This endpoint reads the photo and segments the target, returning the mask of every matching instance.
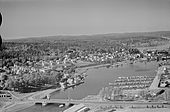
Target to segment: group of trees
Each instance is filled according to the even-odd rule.
[[[129,51],[130,54],[141,54],[141,52],[136,48],[130,48]]]
[[[0,89],[6,88],[5,87],[6,80],[8,80],[8,76],[4,74],[0,75]]]
[[[22,74],[22,76],[12,76],[8,77],[7,75],[1,75],[0,78],[0,89],[4,89],[17,91],[22,92],[29,92],[37,90],[35,89],[40,89],[44,87],[46,87],[46,85],[51,85],[55,86],[54,85],[58,86],[61,79],[62,79],[63,75],[62,73],[58,72],[52,72],[49,74],[45,74],[41,73],[43,74],[38,73],[26,74]]]

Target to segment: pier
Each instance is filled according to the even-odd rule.
[[[150,87],[151,83],[153,82],[154,78],[153,76],[133,76],[129,77],[118,77],[117,81],[116,79],[114,83],[110,83],[109,85],[114,87],[114,88],[129,89],[142,89]]]

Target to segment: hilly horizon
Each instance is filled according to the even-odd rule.
[[[100,34],[84,35],[62,35],[50,36],[34,37],[23,38],[9,39],[4,39],[4,41],[23,41],[27,42],[36,41],[46,41],[63,40],[74,40],[78,39],[83,40],[87,40],[104,39],[122,39],[133,38],[146,37],[150,38],[148,37],[160,37],[164,36],[166,37],[170,37],[170,31],[155,31],[153,32],[138,32],[118,33],[114,33]]]

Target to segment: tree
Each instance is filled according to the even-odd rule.
[[[5,83],[4,85],[4,89],[13,90],[14,84],[13,85],[13,81],[10,77]]]
[[[5,83],[8,78],[9,77],[5,74],[2,74],[0,77],[0,85],[1,89],[3,89],[5,85]]]
[[[3,81],[7,80],[8,78],[8,76],[4,74],[0,76],[0,80]]]

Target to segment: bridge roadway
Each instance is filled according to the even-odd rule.
[[[40,103],[47,103],[45,104],[52,103],[57,103],[72,104],[81,104],[79,103],[88,104],[95,104],[110,105],[142,105],[140,106],[145,105],[163,105],[166,103],[160,102],[145,102],[129,101],[90,101],[78,100],[74,100],[70,99],[72,100],[64,99],[49,99],[51,100],[44,99],[35,99],[33,100],[28,100],[25,102]],[[170,103],[167,103],[165,104],[170,106]]]

